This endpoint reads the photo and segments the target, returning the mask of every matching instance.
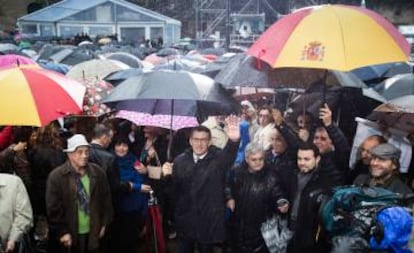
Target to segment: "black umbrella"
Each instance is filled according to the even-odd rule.
[[[400,74],[385,80],[373,88],[377,91],[383,96],[387,99],[392,99],[407,95],[414,95],[414,74],[410,73],[406,74]]]
[[[103,79],[108,82],[115,86],[117,86],[122,82],[129,78],[141,75],[142,74],[145,72],[143,69],[139,68],[130,68],[132,69],[127,69],[118,71],[113,73],[111,73],[105,77]]]
[[[351,73],[332,70],[315,69],[305,68],[287,68],[273,69],[266,63],[254,57],[243,54],[238,54],[230,60],[216,76],[215,81],[222,84],[226,87],[243,86],[265,87],[282,88],[301,88],[306,89],[317,83],[324,83],[328,87],[342,86],[345,87],[366,87],[364,83]]]
[[[198,74],[182,71],[176,71],[160,70],[158,71],[151,71],[136,77],[129,78],[116,87],[108,97],[103,102],[109,104],[120,110],[127,110],[143,112],[153,114],[169,114],[187,116],[195,116],[200,118],[204,118],[210,115],[220,115],[238,112],[238,104],[222,86],[216,83],[209,77]]]

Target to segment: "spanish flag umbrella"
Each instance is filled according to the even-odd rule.
[[[43,126],[60,117],[71,114],[76,114],[82,112],[82,104],[86,88],[81,84],[58,73],[40,68],[20,67],[0,69],[0,125],[37,126]]]
[[[266,30],[248,50],[247,54],[254,56],[270,64],[273,68],[290,67],[328,69],[347,71],[357,68],[370,65],[394,62],[403,62],[408,60],[410,46],[406,40],[393,25],[380,15],[370,10],[361,7],[342,5],[321,5],[301,9],[282,18]]]

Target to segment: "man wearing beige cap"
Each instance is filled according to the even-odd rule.
[[[104,236],[106,227],[109,223],[112,216],[111,201],[110,192],[104,171],[96,165],[88,162],[90,150],[90,146],[85,137],[80,134],[76,134],[68,139],[67,149],[63,151],[67,153],[68,159],[64,164],[54,169],[50,174],[47,181],[46,197],[46,201],[48,220],[50,226],[51,242],[49,252],[67,252],[68,248],[74,253],[98,252],[99,246],[99,239]]]
[[[399,159],[401,154],[400,150],[391,144],[387,143],[383,143],[376,146],[370,149],[370,152],[372,156],[369,167],[369,174],[364,174],[357,177],[354,182],[355,185],[365,185],[381,187],[385,188],[393,192],[398,193],[404,194],[412,192],[410,188],[401,181],[398,176],[399,163]]]

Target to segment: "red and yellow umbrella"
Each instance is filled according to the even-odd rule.
[[[66,115],[80,113],[82,110],[82,104],[86,88],[81,84],[58,73],[40,68],[34,68],[16,67],[10,68],[0,69],[0,125],[41,126],[45,125],[58,118]]]
[[[247,53],[269,63],[273,68],[286,67],[297,67],[327,69],[346,71],[364,66],[385,63],[407,61],[410,49],[409,44],[393,25],[377,13],[360,7],[343,5],[323,5],[301,9],[284,17],[267,29],[249,49]]]

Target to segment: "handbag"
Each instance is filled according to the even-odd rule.
[[[292,238],[293,234],[288,228],[287,219],[284,219],[278,215],[273,215],[272,217],[267,219],[266,221],[262,223],[261,228],[261,233],[267,247],[270,253],[287,253],[287,246],[290,239]]]
[[[160,180],[162,176],[162,166],[159,158],[157,152],[155,152],[155,157],[157,165],[158,166],[147,165],[148,173],[148,177],[151,179]]]

